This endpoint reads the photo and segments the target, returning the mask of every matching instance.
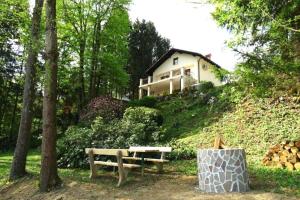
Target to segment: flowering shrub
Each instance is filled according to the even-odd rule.
[[[125,103],[123,101],[110,97],[104,96],[103,96],[92,99],[85,109],[80,115],[80,121],[91,121],[96,118],[94,117],[101,116],[105,121],[109,121],[116,118],[121,118],[123,114],[126,107]]]

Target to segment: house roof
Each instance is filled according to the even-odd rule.
[[[173,48],[172,48],[167,52],[153,64],[146,70],[146,74],[151,74],[164,62],[176,52],[181,53],[189,54],[194,56],[198,56],[205,60],[206,61],[219,68],[221,68],[220,66],[208,58],[199,53],[190,51],[184,50]]]

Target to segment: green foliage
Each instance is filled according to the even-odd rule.
[[[178,160],[187,160],[194,159],[196,156],[196,151],[195,147],[192,146],[187,143],[175,140],[172,140],[168,145],[172,147],[173,150],[170,155],[167,155],[171,158],[169,159]]]
[[[208,81],[201,81],[197,87],[197,90],[200,92],[204,93],[208,93],[209,91],[210,90],[214,88],[214,84],[212,82]]]
[[[97,117],[92,123],[90,128],[86,128],[77,126],[70,126],[63,137],[58,140],[58,158],[59,156],[58,165],[64,167],[80,167],[87,166],[88,162],[83,149],[88,147],[105,148],[128,148],[133,145],[146,145],[157,144],[164,138],[164,130],[160,127],[159,123],[161,123],[161,117],[158,111],[154,109],[143,107],[127,108],[121,121],[116,119],[109,122],[105,121],[101,117]]]
[[[139,106],[153,108],[155,108],[157,103],[158,102],[156,97],[152,96],[146,96],[141,99],[137,100],[132,100],[129,102],[129,106],[135,106],[133,107]]]
[[[91,129],[74,126],[72,126],[68,128],[63,137],[58,140],[57,145],[57,152],[59,157],[60,157],[58,161],[58,166],[63,166],[70,167],[87,165],[88,162],[85,155],[84,148],[90,147],[91,145],[93,133]]]
[[[161,113],[157,110],[152,108],[142,107],[133,107],[126,109],[123,120],[127,120],[139,123],[145,123],[153,121],[154,122],[159,126],[162,125],[163,119]]]
[[[28,11],[29,6],[28,1],[2,0],[0,3],[0,148],[11,148],[15,143],[17,135],[19,119],[20,119],[20,103],[22,102],[23,74],[24,52],[28,43],[28,38],[30,19]]]
[[[213,73],[217,79],[218,79],[222,82],[229,82],[231,81],[230,78],[231,73],[227,70],[223,68],[215,67],[211,67],[210,69]]]
[[[213,15],[219,25],[228,29],[234,34],[234,37],[228,44],[233,50],[240,54],[243,60],[237,67],[236,80],[252,93],[256,96],[264,97],[273,95],[274,89],[278,90],[285,84],[284,79],[292,79],[299,76],[300,70],[300,50],[300,28],[299,30],[300,19],[299,15],[300,5],[299,0],[292,1],[270,0],[263,1],[259,0],[253,0],[249,1],[239,0],[234,1],[228,0],[210,0],[217,7]]]
[[[109,83],[105,89],[102,89],[103,93],[108,89],[117,89],[119,93],[123,94],[125,89],[128,87],[129,76],[124,69],[128,62],[129,53],[128,48],[128,36],[130,32],[130,22],[128,13],[126,9],[116,9],[112,11],[111,16],[104,29],[101,38],[101,44],[105,47],[101,55],[100,60],[102,65],[98,73],[102,75],[102,81]]]
[[[145,72],[147,68],[148,68],[165,53],[169,50],[170,46],[170,41],[167,39],[160,36],[152,22],[148,22],[144,20],[142,21],[136,20],[132,26],[132,30],[129,36],[129,65],[127,70],[130,75],[130,90],[132,98],[137,98],[138,94],[139,79],[145,76]]]

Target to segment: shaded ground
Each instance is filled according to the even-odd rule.
[[[112,174],[107,173],[94,180],[87,182],[78,182],[77,179],[64,179],[64,184],[62,188],[43,194],[38,192],[38,180],[36,177],[26,178],[18,182],[6,186],[0,190],[0,199],[7,199],[54,200],[94,199],[113,199],[126,200],[141,199],[146,200],[187,199],[191,200],[195,199],[216,200],[274,200],[288,199],[290,200],[297,199],[296,197],[286,196],[287,195],[260,191],[253,191],[241,194],[230,194],[214,195],[201,193],[195,189],[197,185],[197,178],[194,176],[174,176],[166,175],[162,176],[154,175],[146,175],[142,177],[138,174],[132,174],[129,178],[128,182],[121,188],[116,188],[117,178],[112,177]]]
[[[59,174],[64,182],[63,187],[49,193],[44,194],[38,193],[38,179],[40,168],[40,153],[36,151],[31,151],[27,160],[27,170],[33,175],[14,183],[8,182],[7,178],[12,160],[12,152],[0,153],[0,199],[16,199],[37,200],[44,199],[48,200],[81,199],[138,199],[152,200],[161,199],[165,200],[182,199],[232,200],[280,200],[282,199],[287,200],[300,199],[300,172],[290,172],[286,170],[266,168],[259,165],[249,166],[250,184],[251,192],[243,194],[209,195],[196,191],[197,181],[197,177],[196,160],[173,161],[165,165],[165,173],[162,175],[155,174],[156,170],[154,166],[151,169],[147,168],[147,174],[142,178],[139,171],[131,173],[126,184],[122,188],[117,188],[117,177],[107,171],[99,170],[100,177],[94,180],[89,179],[89,169],[59,169]]]

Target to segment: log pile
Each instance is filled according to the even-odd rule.
[[[267,166],[271,166],[281,168],[286,168],[289,170],[300,170],[300,140],[298,141],[284,141],[280,144],[274,145],[276,146],[271,147],[263,159],[263,164]]]

